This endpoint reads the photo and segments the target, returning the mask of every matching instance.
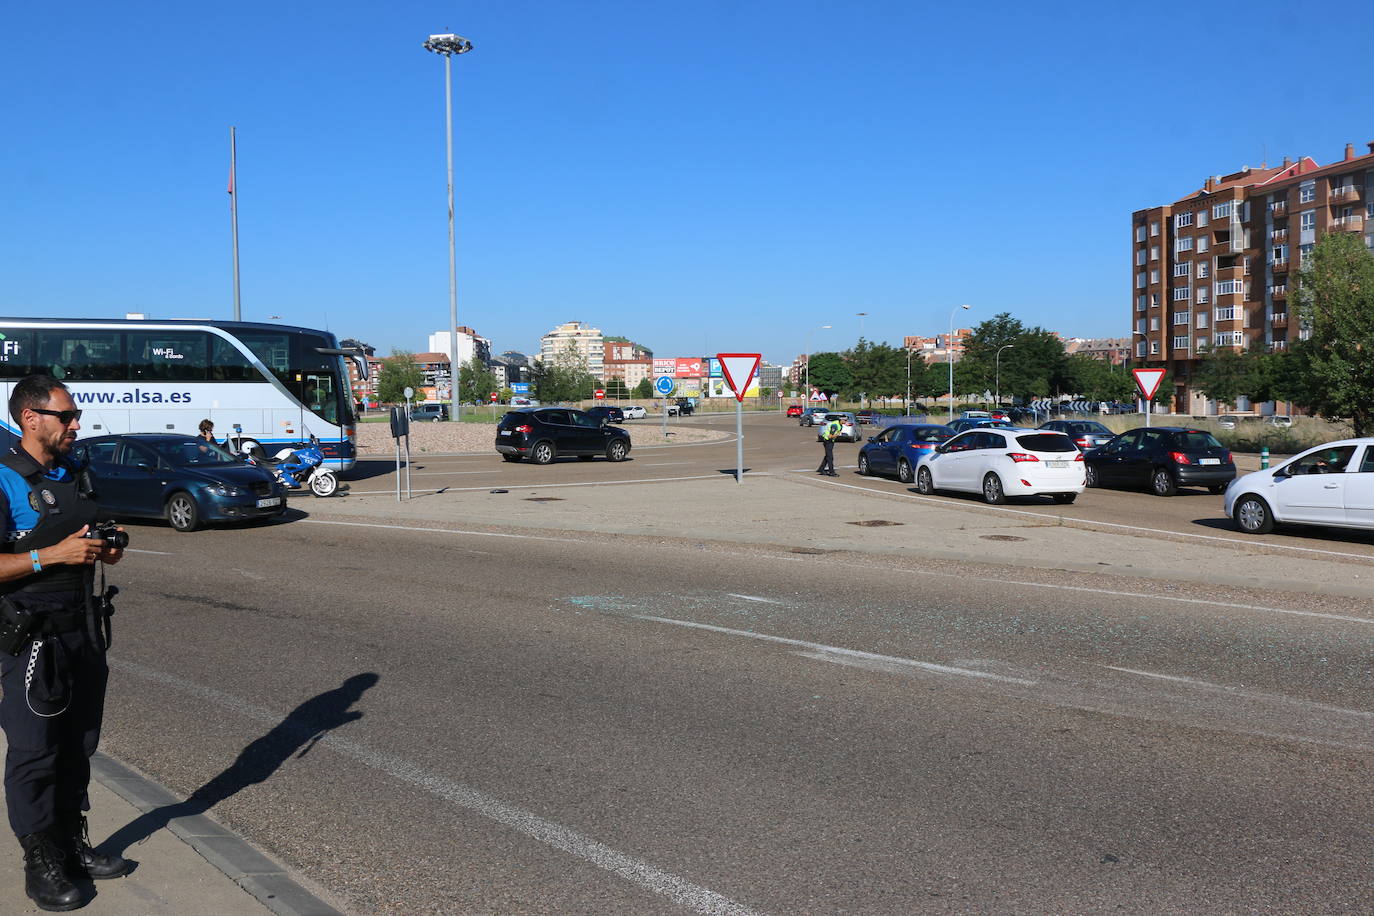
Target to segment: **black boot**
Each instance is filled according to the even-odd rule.
[[[26,893],[40,909],[47,911],[69,911],[83,906],[85,901],[80,890],[67,876],[64,867],[66,855],[63,849],[49,832],[40,832],[19,837],[25,855]]]
[[[62,821],[64,832],[63,838],[67,846],[69,871],[77,877],[87,876],[95,880],[113,879],[127,875],[132,867],[129,861],[117,855],[107,855],[99,853],[90,845],[87,818],[82,814],[67,816]]]

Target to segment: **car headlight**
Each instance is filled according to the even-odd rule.
[[[223,497],[236,497],[244,494],[240,487],[224,484],[213,484],[206,487],[207,492],[213,495]]]

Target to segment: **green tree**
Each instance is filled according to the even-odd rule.
[[[619,400],[626,399],[630,396],[630,392],[623,379],[618,377],[614,377],[606,380],[604,387],[606,398]]]
[[[1233,407],[1239,398],[1250,394],[1253,361],[1247,360],[1246,355],[1230,347],[1215,348],[1205,347],[1198,352],[1199,361],[1194,368],[1191,377],[1192,386],[1209,398]]]
[[[965,377],[972,393],[991,392],[998,386],[1000,364],[1000,391],[1004,397],[1009,394],[1024,401],[1036,397],[1050,395],[1066,386],[1064,344],[1054,333],[1039,327],[1028,328],[1004,311],[979,324],[964,342],[964,351],[960,364],[967,364]]]
[[[829,395],[851,391],[853,382],[848,363],[840,353],[830,352],[812,353],[809,358],[809,380],[811,387]]]
[[[1076,354],[1064,360],[1064,391],[1092,401],[1130,401],[1138,393],[1133,380],[1126,368],[1114,366],[1105,360],[1094,358],[1085,354]]]
[[[391,355],[383,359],[378,379],[378,397],[381,402],[391,404],[400,404],[405,402],[404,389],[410,387],[418,394],[425,383],[422,368],[415,361],[414,354],[408,351],[393,349]]]
[[[493,372],[487,368],[478,356],[474,355],[468,363],[461,366],[459,372],[459,399],[464,402],[488,402],[492,392],[497,391],[497,381]]]
[[[900,396],[905,394],[906,375],[905,371],[906,361],[905,352],[884,342],[875,344],[861,338],[854,348],[846,352],[844,356],[849,365],[851,377],[850,394],[870,398],[880,398]]]
[[[648,378],[643,378],[634,388],[633,393],[633,397],[637,399],[645,399],[653,397],[653,386]]]
[[[1312,379],[1302,404],[1329,419],[1349,419],[1356,437],[1368,436],[1374,427],[1374,256],[1364,245],[1361,235],[1336,231],[1319,238],[1312,252],[1308,267],[1299,274],[1295,296],[1302,324],[1311,333],[1303,349]]]

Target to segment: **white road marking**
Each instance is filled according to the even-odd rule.
[[[683,620],[646,615],[631,615],[636,619],[667,624],[804,648],[816,652],[853,659],[910,667],[935,673],[1012,683],[1025,686],[1035,686],[1035,681],[927,662],[814,643],[805,641]]]
[[[660,478],[609,480],[568,483],[550,483],[519,485],[495,484],[486,486],[472,487],[416,488],[411,492],[427,493],[479,491],[488,491],[495,488],[511,490],[516,489],[533,489],[651,483],[693,480],[721,480],[733,482],[735,476],[731,473]],[[395,494],[395,488],[385,490],[371,491],[349,491],[354,495],[370,495]],[[764,472],[746,472],[746,476],[771,476]]]
[[[170,556],[174,553],[153,550],[130,548],[125,548],[124,553],[132,553],[153,555]]]
[[[645,861],[626,854],[570,828],[541,817],[477,789],[424,770],[404,757],[375,750],[360,742],[326,732],[317,743],[402,782],[414,785],[437,797],[503,825],[530,838],[588,862],[646,890],[666,898],[691,911],[712,916],[754,916],[754,911],[712,890],[662,870]],[[283,723],[284,714],[248,703],[240,698],[158,670],[120,659],[110,659],[111,667],[181,691],[273,728]]]
[[[831,481],[821,481],[828,485],[946,505],[950,508],[969,508],[1025,516],[1045,520],[1054,520],[1069,524],[1095,525],[1153,534],[1160,534],[1213,541],[1248,547],[1261,547],[1367,560],[1374,560],[1374,556],[1273,543],[1273,542],[1211,536],[1164,529],[1156,529],[1077,517],[1057,515],[972,503],[951,503],[942,498],[895,492]]]
[[[1106,669],[1149,678],[1177,682],[1218,691],[1223,691],[1247,699],[1275,702],[1367,719],[1374,719],[1374,712],[1340,707],[1276,694],[1248,691],[1241,688],[1218,684],[1197,679],[1109,665],[1102,665]]]
[[[391,525],[387,524],[337,521],[308,518],[298,520],[296,524],[317,524],[350,527],[358,527],[447,534],[547,541],[565,543],[584,543],[584,538],[569,538],[451,529],[402,525]]]
[[[788,606],[785,602],[775,600],[757,596],[753,596],[733,593],[727,593],[727,597],[737,598],[750,601],[770,604],[782,606]]]

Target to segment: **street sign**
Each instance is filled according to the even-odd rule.
[[[655,390],[664,396],[670,395],[673,391],[675,386],[675,382],[673,378],[666,375],[658,377],[655,383]]]
[[[498,400],[499,394],[498,392],[491,392],[490,397],[490,401],[495,404]]]
[[[721,353],[717,356],[726,381],[738,401],[742,402],[747,391],[758,369],[762,354],[752,353]]]
[[[530,387],[528,383],[512,383],[510,386],[514,393],[523,395],[529,393],[529,389]]]
[[[605,389],[596,389],[594,392],[595,399],[601,400],[605,398]]]
[[[1137,386],[1145,400],[1152,400],[1166,372],[1165,369],[1138,368],[1131,370]]]

